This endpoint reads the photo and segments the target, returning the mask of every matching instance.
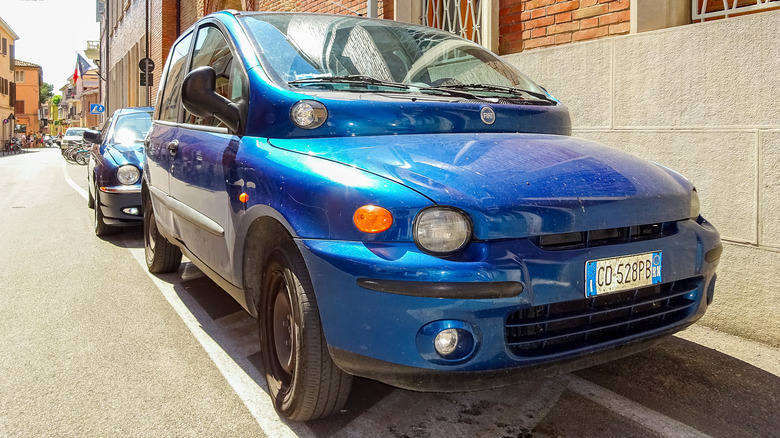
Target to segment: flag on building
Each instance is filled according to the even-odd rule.
[[[77,54],[77,62],[76,67],[74,71],[73,79],[74,85],[79,77],[83,77],[86,72],[90,69],[90,63],[83,57],[79,54]]]

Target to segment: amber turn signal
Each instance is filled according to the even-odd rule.
[[[239,198],[240,202],[245,203],[248,201],[248,194],[244,193],[241,193],[239,196]]]
[[[369,233],[379,233],[385,231],[390,228],[393,222],[392,214],[386,209],[378,206],[370,205],[366,205],[357,209],[353,217],[353,221],[356,227],[361,231]]]

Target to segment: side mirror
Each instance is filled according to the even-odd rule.
[[[92,130],[86,130],[83,135],[84,140],[91,143],[96,144],[98,145],[102,143],[101,133],[100,131]]]
[[[216,72],[211,66],[203,66],[195,69],[186,75],[182,85],[182,102],[186,110],[199,117],[205,118],[213,116],[223,122],[232,132],[239,132],[240,122],[240,110],[236,104],[216,92]]]

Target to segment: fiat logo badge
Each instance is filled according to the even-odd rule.
[[[496,116],[494,110],[490,107],[486,106],[481,108],[480,115],[482,122],[487,125],[492,125],[495,121]]]

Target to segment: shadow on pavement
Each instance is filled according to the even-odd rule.
[[[689,425],[714,437],[727,437],[748,436],[761,437],[780,436],[780,377],[720,352],[680,338],[673,337],[652,349],[620,360],[576,372],[577,375],[667,416]]]

